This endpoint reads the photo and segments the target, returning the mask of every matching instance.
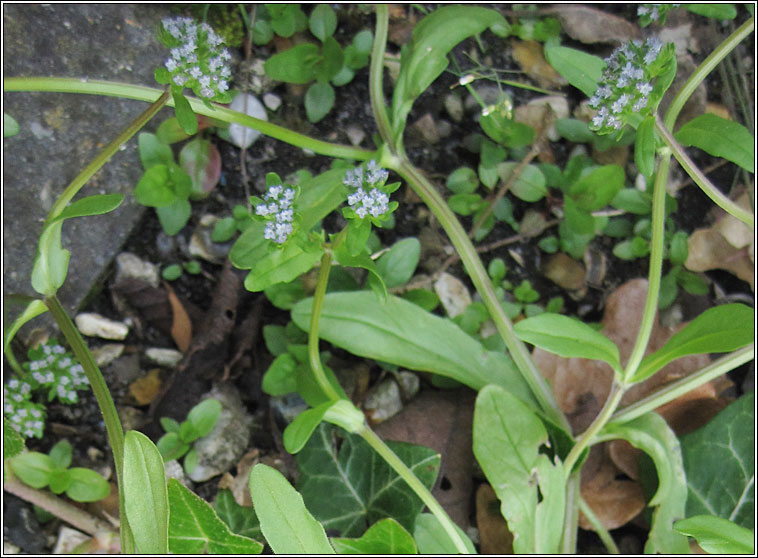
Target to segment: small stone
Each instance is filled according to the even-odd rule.
[[[240,112],[261,120],[268,121],[267,113],[265,108],[257,98],[251,94],[247,93],[237,95],[228,108],[232,110]],[[251,146],[260,136],[260,132],[236,123],[231,123],[229,127],[229,136],[232,143],[240,148],[246,148]]]
[[[452,318],[464,312],[466,308],[472,303],[471,295],[465,285],[458,279],[452,275],[447,273],[442,273],[434,284],[434,289],[438,296],[448,316]]]
[[[74,548],[89,539],[89,536],[77,530],[62,525],[59,530],[57,539],[52,553],[56,555],[63,554],[70,554],[74,553]]]
[[[582,264],[563,253],[558,253],[549,257],[542,266],[542,272],[545,276],[558,285],[568,290],[577,290],[583,288],[585,285],[586,272]]]
[[[450,136],[452,132],[452,125],[448,121],[444,120],[439,120],[437,124],[437,128],[438,134],[440,138],[446,138]]]
[[[426,113],[425,115],[415,122],[412,126],[416,131],[418,131],[423,138],[427,143],[434,144],[439,143],[440,137],[435,121],[430,113]]]
[[[414,397],[418,393],[420,386],[420,381],[418,375],[408,371],[400,371],[396,376],[398,382],[401,388],[403,398],[407,401]]]
[[[497,86],[482,85],[475,88],[477,94],[485,106],[497,104],[501,97],[501,91]],[[466,98],[464,105],[465,110],[471,112],[479,112],[482,108],[478,101],[474,96],[469,94]]]
[[[464,107],[460,96],[454,93],[449,93],[444,100],[444,105],[447,112],[454,122],[462,122],[464,114]]]
[[[283,427],[292,422],[299,414],[308,409],[308,405],[299,394],[293,393],[282,396],[275,396],[270,398],[269,404],[273,413],[278,423],[281,423]]]
[[[281,105],[282,101],[280,97],[272,93],[266,93],[263,97],[263,102],[266,107],[267,108],[272,111],[276,111]]]
[[[197,257],[213,263],[222,264],[231,249],[231,243],[217,243],[213,242],[212,237],[213,230],[219,219],[214,215],[207,214],[202,217],[198,225],[195,229],[190,240],[188,249],[191,257]]]
[[[124,344],[110,343],[92,349],[91,351],[97,365],[101,367],[106,366],[121,356],[125,348]]]
[[[125,339],[128,334],[128,328],[126,324],[106,318],[96,313],[83,313],[76,316],[75,321],[77,327],[83,335],[91,336],[106,339],[121,340]]]
[[[144,261],[134,254],[129,252],[123,252],[116,257],[116,263],[117,267],[116,272],[115,282],[118,283],[125,280],[136,279],[144,281],[154,287],[158,287],[160,280],[159,271],[157,266],[149,262]]]
[[[192,482],[188,479],[182,466],[175,458],[165,463],[164,466],[166,480],[175,479],[187,488],[192,489]]]
[[[360,127],[354,124],[350,124],[346,129],[345,132],[349,140],[353,146],[359,146],[365,138],[366,134]]]
[[[392,379],[386,379],[373,388],[369,393],[366,398],[363,406],[372,421],[376,423],[384,421],[401,411],[403,406],[398,384]]]
[[[156,235],[156,248],[161,256],[167,257],[172,256],[177,247],[176,238],[171,236],[166,235],[162,230]]]
[[[154,363],[167,368],[172,368],[176,366],[184,355],[179,351],[174,349],[158,348],[153,347],[146,350],[145,355],[147,359]]]

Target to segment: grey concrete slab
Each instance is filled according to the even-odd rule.
[[[141,102],[92,95],[8,92],[3,94],[3,110],[19,121],[20,134],[3,140],[3,293],[34,294],[29,279],[44,218],[59,194],[80,171],[148,105]],[[155,33],[161,18],[170,15],[170,5],[161,4],[3,4],[3,77],[53,76],[111,80],[158,87],[153,77],[154,70],[168,55],[167,49],[156,40]],[[124,193],[127,198],[121,207],[108,215],[68,220],[63,229],[63,245],[72,252],[68,277],[59,295],[67,308],[73,312],[103,279],[103,274],[144,211],[131,194],[142,173],[135,137],[85,185],[78,197],[100,193]],[[158,120],[168,117],[172,109],[163,109]]]

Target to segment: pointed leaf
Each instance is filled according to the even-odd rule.
[[[651,115],[644,120],[638,127],[635,143],[635,150],[634,152],[635,162],[641,174],[646,177],[651,177],[655,169],[655,118]]]
[[[66,495],[73,500],[79,502],[93,502],[101,500],[107,497],[110,493],[110,485],[107,480],[96,472],[90,469],[78,467],[75,467],[68,470],[70,477],[70,483],[66,491]]]
[[[413,275],[418,264],[421,246],[419,241],[415,237],[411,237],[400,240],[391,247],[389,251],[381,256],[376,263],[376,269],[378,273],[382,277],[387,288],[392,288],[405,284]]]
[[[70,252],[61,246],[61,234],[63,221],[58,220],[50,224],[45,228],[40,236],[37,253],[32,272],[31,280],[34,290],[43,295],[54,295],[63,284],[67,273],[70,256]]]
[[[103,194],[86,197],[69,204],[56,219],[65,219],[86,216],[99,215],[107,213],[115,209],[120,206],[124,199],[123,194]]]
[[[675,134],[675,138],[684,146],[699,148],[716,157],[721,157],[735,163],[749,172],[754,172],[755,159],[754,154],[755,139],[745,127],[736,122],[722,118],[714,114],[706,113],[691,120],[682,126]]]
[[[705,514],[718,516],[735,522],[743,527],[750,528],[754,526],[755,477],[754,460],[755,455],[754,436],[754,392],[750,392],[733,402],[704,427],[683,437],[681,441],[684,466],[688,485],[687,517]]]
[[[711,353],[729,352],[746,346],[754,340],[754,311],[744,304],[732,303],[714,307],[704,312],[671,337],[659,350],[644,359],[630,381],[637,382],[645,380],[673,360],[689,355]]]
[[[172,97],[174,102],[175,114],[178,121],[183,131],[189,135],[194,135],[198,130],[198,122],[197,117],[193,111],[189,102],[182,93],[180,88],[171,86]]]
[[[591,97],[597,88],[606,63],[599,57],[571,48],[546,44],[544,51],[545,57],[550,64],[560,74],[572,85],[584,93],[586,97]]]
[[[124,495],[126,516],[133,534],[136,551],[142,554],[167,554],[169,550],[168,542],[169,528],[169,507],[164,466],[160,453],[154,444],[144,435],[135,431],[130,431],[125,434],[124,449]]]
[[[294,455],[301,451],[314,431],[322,421],[324,416],[328,410],[335,402],[329,401],[301,413],[287,426],[283,434],[283,442],[287,452]]]
[[[52,461],[49,456],[38,452],[24,452],[12,458],[9,463],[15,475],[25,484],[38,489],[43,488],[49,484],[54,468]]]
[[[706,552],[712,554],[755,554],[754,536],[752,531],[733,522],[716,516],[708,515],[699,515],[676,522],[673,528],[681,533],[695,538],[701,548]]]
[[[172,554],[261,554],[264,545],[252,539],[232,533],[229,528],[216,514],[210,504],[185,487],[175,479],[169,479],[168,484],[168,492],[171,511],[169,527],[169,548]]]
[[[457,548],[437,518],[432,513],[422,513],[417,518],[414,530],[414,537],[420,554],[434,555],[435,554],[458,554],[459,552]],[[476,550],[473,544],[467,535],[456,525],[455,527],[471,554],[476,554]]]
[[[263,534],[274,552],[280,554],[331,554],[335,553],[327,538],[323,527],[305,507],[302,497],[276,469],[260,463],[253,467],[250,474],[250,491]]]
[[[138,135],[138,146],[140,159],[145,170],[157,165],[168,165],[174,161],[174,156],[170,146],[154,134],[143,132]]]
[[[618,347],[608,338],[577,319],[557,314],[544,313],[537,316],[520,321],[514,327],[514,331],[520,339],[550,352],[566,358],[584,358],[605,361],[616,371],[621,372]]]
[[[192,423],[198,433],[198,437],[206,436],[214,427],[221,413],[222,407],[221,403],[215,399],[205,399],[193,407],[189,412],[187,416],[187,420]]]
[[[339,554],[369,554],[376,555],[399,554],[416,554],[417,550],[415,542],[411,534],[393,519],[387,518],[378,521],[373,525],[359,538],[339,538],[333,537],[329,540]]]
[[[325,424],[321,424],[296,459],[301,475],[297,486],[309,510],[328,529],[337,529],[343,537],[360,536],[368,526],[385,517],[392,517],[408,530],[413,529],[414,520],[423,507],[423,503],[407,485],[373,449],[357,435],[347,434],[339,449],[335,448],[334,428]],[[428,489],[434,484],[440,465],[440,455],[430,448],[401,442],[386,442],[389,446]]]

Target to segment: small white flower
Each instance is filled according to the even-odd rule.
[[[653,88],[651,84],[649,83],[639,82],[636,86],[638,90],[643,96],[647,96],[651,92]]]
[[[616,114],[620,113],[623,109],[629,102],[631,98],[629,94],[622,94],[613,104],[611,108],[612,112]]]
[[[17,411],[17,416],[23,418],[28,416],[28,412],[27,409],[22,408]]]
[[[175,75],[173,79],[174,83],[179,86],[184,86],[184,85],[188,80],[187,76],[181,75]]]
[[[202,76],[203,76],[202,70],[197,66],[193,66],[189,71],[190,76],[196,79],[198,79]]]
[[[40,418],[41,416],[41,411],[35,408],[30,410],[30,412],[32,416],[36,418]]]
[[[64,347],[60,345],[55,345],[52,349],[53,353],[58,354],[63,354],[65,351]]]
[[[61,385],[65,385],[71,382],[71,379],[67,376],[61,376],[59,382]]]
[[[634,112],[638,112],[647,105],[648,99],[647,97],[640,97],[635,103],[632,108]]]
[[[8,383],[8,387],[11,389],[16,389],[19,387],[20,383],[18,379],[14,378],[12,378]]]
[[[27,393],[31,390],[31,386],[27,383],[25,382],[23,382],[20,387],[20,391],[22,394],[26,394]]]
[[[73,374],[77,374],[82,373],[82,375],[84,371],[82,365],[78,363],[71,367],[69,371]]]
[[[17,432],[21,432],[21,426],[17,424],[13,424],[11,425]]]
[[[624,88],[628,85],[629,81],[627,77],[623,75],[620,75],[616,83],[616,87],[620,88]]]
[[[8,403],[5,403],[4,406],[4,412],[8,414],[9,414],[13,413],[15,409],[12,404]]]
[[[35,371],[32,375],[33,379],[40,383],[44,382],[45,381],[45,377],[41,372],[37,371]]]
[[[643,16],[649,13],[649,8],[645,6],[640,6],[639,8],[638,6],[637,15],[639,16]]]
[[[43,345],[43,350],[46,355],[50,355],[52,353],[52,349],[51,346],[47,345]]]

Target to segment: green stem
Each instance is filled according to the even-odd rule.
[[[648,289],[640,327],[632,350],[621,378],[614,379],[611,392],[600,413],[580,437],[570,451],[565,462],[567,477],[572,470],[585,448],[594,443],[595,436],[600,432],[616,410],[626,390],[628,379],[632,377],[642,360],[650,338],[657,311],[662,269],[664,238],[665,197],[670,159],[670,153],[661,157],[656,174],[653,197],[651,250],[648,279]]]
[[[331,249],[326,247],[322,256],[317,285],[313,298],[308,344],[310,364],[316,379],[323,392],[330,400],[335,401],[339,400],[340,396],[328,380],[322,365],[319,350],[319,322],[331,267],[332,255]]]
[[[716,48],[700,65],[690,77],[672,101],[667,111],[664,122],[667,129],[673,130],[678,116],[687,101],[701,83],[707,76],[719,63],[725,57],[746,37],[754,30],[754,17],[751,17]]]
[[[116,408],[106,383],[92,355],[78,330],[55,294],[44,297],[44,301],[68,342],[75,356],[81,365],[89,382],[103,417],[114,459],[119,490],[119,505],[121,521],[121,542],[123,551],[129,554],[131,545],[132,537],[124,510],[123,479],[124,433],[117,412]]]
[[[388,30],[388,8],[386,4],[378,4],[376,8],[376,27],[371,59],[369,84],[370,90],[370,100],[375,121],[380,135],[394,152],[394,146],[390,143],[392,136],[392,130],[384,99],[383,84],[384,57]]]
[[[151,120],[168,101],[171,94],[167,90],[155,101],[118,136],[112,141],[79,173],[58,198],[47,216],[46,225],[60,214],[84,185],[118,150],[124,144],[130,139]]]
[[[730,371],[754,358],[754,343],[750,345],[726,355],[688,376],[670,384],[650,395],[628,406],[612,415],[609,424],[623,424],[672,401],[698,387]]]
[[[430,492],[408,467],[365,423],[357,432],[399,475],[421,499],[430,511],[438,520],[456,547],[459,553],[466,554],[470,553],[452,521],[439,503]]]
[[[659,115],[656,113],[656,129],[675,157],[682,167],[692,179],[711,200],[724,210],[752,228],[754,228],[754,217],[751,212],[743,208],[731,200],[718,189],[705,175],[689,157],[683,147],[676,140],[661,120]]]
[[[535,365],[522,341],[515,336],[512,324],[498,300],[488,275],[475,249],[463,228],[444,200],[431,183],[412,165],[405,158],[391,161],[393,170],[399,173],[414,189],[435,215],[447,233],[458,253],[475,287],[481,296],[514,361],[531,389],[548,420],[568,431],[570,427],[567,420],[560,410],[547,383]]]
[[[619,554],[620,552],[615,542],[608,531],[586,502],[580,498],[580,508],[582,512],[594,528],[597,534],[611,555],[612,554]]]
[[[561,545],[561,553],[566,554],[576,554],[579,501],[581,500],[580,493],[580,471],[576,471],[568,477],[566,484],[566,500],[562,540]]]
[[[211,103],[212,108],[208,108],[201,100],[191,97],[187,97],[194,112],[218,120],[229,123],[233,122],[259,131],[265,135],[304,149],[308,149],[319,154],[337,158],[368,160],[375,156],[375,151],[317,140],[282,127],[229,109],[221,105]],[[10,78],[6,77],[3,82],[4,92],[33,91],[90,94],[118,97],[153,103],[163,91],[155,88],[100,80],[85,80],[74,78],[46,78],[42,77]],[[173,100],[169,98],[168,105],[173,107]]]

